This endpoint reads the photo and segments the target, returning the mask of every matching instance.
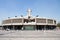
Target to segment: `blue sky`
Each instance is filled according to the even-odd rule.
[[[32,15],[34,16],[39,15],[40,17],[53,18],[57,20],[59,23],[60,19],[60,0],[0,0],[0,24],[2,20],[5,19],[9,17],[20,16],[21,15],[26,16],[27,14],[27,12],[26,12],[28,8],[31,8],[32,10]]]

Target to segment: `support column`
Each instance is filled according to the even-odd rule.
[[[53,23],[54,25],[54,21],[53,19]]]
[[[36,30],[36,24],[34,27],[34,30]]]
[[[4,30],[3,25],[2,23],[2,30]]]
[[[24,21],[24,20],[22,17],[22,25]]]
[[[6,30],[9,31],[8,26],[6,26]]]
[[[36,22],[36,17],[35,20],[35,30],[37,30],[36,27],[37,23]]]
[[[24,30],[24,27],[22,27],[22,30]]]
[[[13,29],[14,31],[15,27],[13,24]]]
[[[8,30],[8,25],[7,28]]]
[[[3,29],[3,24],[2,26],[2,31]]]
[[[48,20],[46,18],[46,24],[48,24]]]
[[[36,24],[35,26],[35,30],[38,30],[36,28]]]
[[[44,27],[44,30],[46,30],[46,24]]]
[[[36,22],[36,17],[35,19],[35,24]]]

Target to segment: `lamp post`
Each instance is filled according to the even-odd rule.
[[[3,29],[3,23],[2,25],[2,31]]]

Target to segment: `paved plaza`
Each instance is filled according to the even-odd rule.
[[[0,40],[60,40],[60,30],[27,30],[29,31],[25,30],[9,30],[11,31],[0,30]]]

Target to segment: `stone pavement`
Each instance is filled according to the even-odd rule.
[[[13,30],[15,31],[10,30],[12,31],[0,31],[0,40],[60,40],[60,30],[47,30],[41,31],[43,30],[39,31],[36,30],[34,31],[31,30],[29,31],[24,30],[26,31],[21,31],[15,30],[17,31]]]

